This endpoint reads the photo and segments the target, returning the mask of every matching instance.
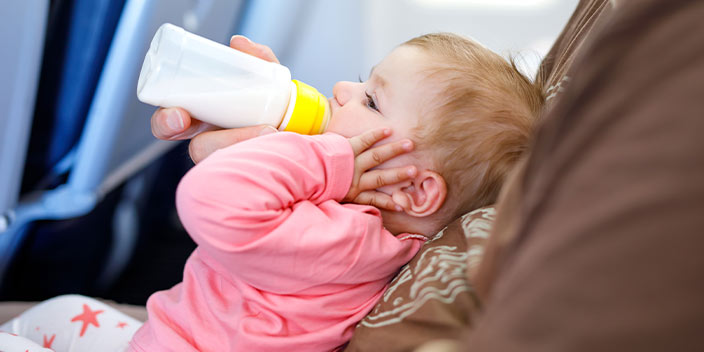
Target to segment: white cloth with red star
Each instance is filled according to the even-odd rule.
[[[0,352],[54,352],[54,350],[42,347],[42,346],[28,339],[18,335],[2,331],[0,331]]]
[[[142,323],[97,300],[88,297],[77,295],[64,295],[47,300],[35,306],[0,326],[0,352],[44,352],[48,351],[63,352],[92,352],[97,351],[112,352],[125,351],[132,336]]]

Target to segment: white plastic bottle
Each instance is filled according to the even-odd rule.
[[[290,71],[284,66],[266,61],[188,32],[181,28],[168,23],[162,25],[155,34],[145,58],[138,82],[137,94],[140,101],[156,106],[185,108],[194,118],[225,128],[233,128],[263,124],[271,125],[279,129],[304,134],[316,134],[324,132],[330,117],[330,107],[327,98],[307,84],[291,79]]]

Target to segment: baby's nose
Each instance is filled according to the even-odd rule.
[[[354,84],[353,82],[341,81],[335,84],[333,88],[333,95],[339,105],[343,105],[347,103],[350,99],[352,95],[352,88]]]

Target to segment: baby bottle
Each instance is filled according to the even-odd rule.
[[[140,101],[156,106],[185,108],[194,118],[225,128],[231,128],[267,124],[282,130],[306,134],[318,134],[324,132],[330,117],[330,108],[327,98],[312,87],[300,81],[292,80],[289,69],[282,65],[266,61],[188,32],[181,28],[167,23],[160,27],[153,38],[143,64],[138,82],[137,94]]]

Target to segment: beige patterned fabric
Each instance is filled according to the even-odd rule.
[[[357,325],[354,336],[345,351],[406,351],[411,350],[431,340],[442,338],[457,338],[464,328],[471,325],[472,317],[479,308],[473,287],[468,280],[468,273],[474,272],[481,259],[486,241],[495,217],[495,208],[486,207],[471,212],[454,221],[424,245],[416,256],[400,271],[374,309]]]

